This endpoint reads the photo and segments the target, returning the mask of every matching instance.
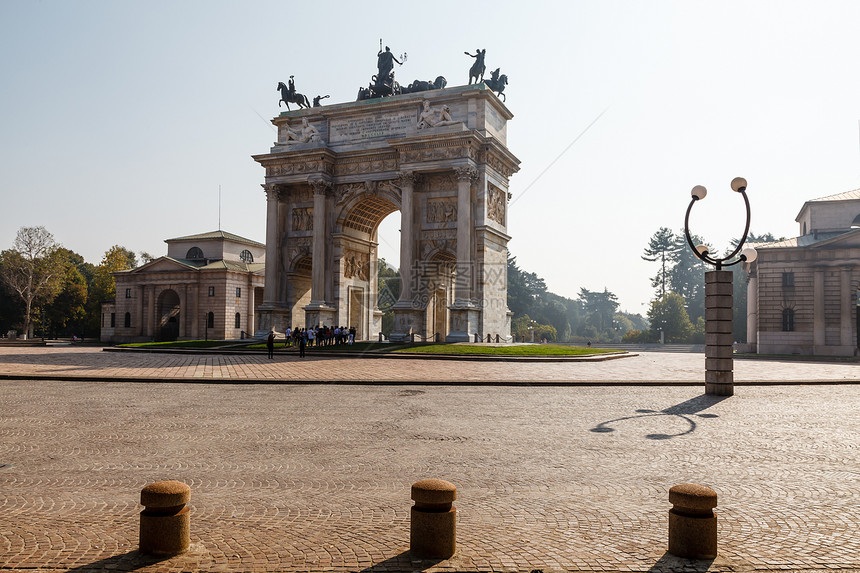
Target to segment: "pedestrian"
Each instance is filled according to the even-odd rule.
[[[351,326],[348,331],[348,343],[349,345],[353,345],[355,341],[356,332],[357,332],[355,327]]]
[[[275,336],[274,331],[270,331],[269,335],[268,335],[266,344],[268,352],[268,358],[273,359],[274,346],[274,342]]]
[[[299,354],[300,358],[304,358],[306,349],[307,340],[306,335],[307,331],[303,331],[298,338]]]
[[[285,332],[285,342],[284,346],[287,347],[291,345],[291,341],[292,331],[291,327],[288,326]]]

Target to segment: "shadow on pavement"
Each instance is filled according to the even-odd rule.
[[[705,559],[701,560],[680,558],[667,552],[656,561],[652,567],[648,569],[648,573],[673,573],[681,571],[685,573],[703,573],[709,570],[714,563],[715,559]]]
[[[68,569],[69,572],[94,572],[115,571],[119,572],[136,571],[162,562],[170,558],[168,557],[156,557],[140,553],[138,550],[133,550],[126,553],[109,557],[90,563],[78,566]]]
[[[614,423],[651,417],[668,416],[680,419],[686,422],[687,426],[685,430],[673,434],[655,433],[646,435],[646,439],[657,440],[665,440],[690,434],[696,430],[697,424],[693,417],[705,419],[718,418],[716,414],[699,413],[727,398],[727,396],[716,396],[704,394],[660,411],[641,409],[635,411],[635,415],[628,416],[602,422],[589,431],[597,433],[607,433],[614,432],[615,428],[611,427]]]
[[[443,559],[420,559],[412,557],[410,551],[407,550],[395,556],[375,564],[360,571],[360,573],[390,573],[394,571],[410,571],[408,572],[423,571],[435,567],[444,561]]]

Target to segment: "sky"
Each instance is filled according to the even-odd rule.
[[[394,69],[400,83],[444,75],[450,86],[465,85],[472,60],[462,52],[486,48],[486,65],[507,75],[508,147],[521,161],[521,170],[510,179],[509,249],[521,268],[544,278],[550,291],[575,299],[581,288],[615,292],[624,311],[644,314],[655,293],[649,283],[658,266],[640,259],[650,237],[662,226],[681,231],[692,186],[703,184],[710,194],[692,210],[690,228],[719,252],[742,234],[745,218],[742,198],[728,187],[734,176],[747,178],[754,233],[797,236],[796,217],[804,201],[860,188],[860,2],[593,0],[400,3],[244,1],[97,1],[1,0],[0,17],[0,249],[10,248],[19,227],[44,225],[60,243],[96,265],[114,244],[158,256],[166,254],[164,239],[214,230],[220,228],[261,242],[265,240],[266,207],[263,170],[250,156],[268,152],[276,134],[270,120],[279,113],[276,85],[294,75],[299,93],[332,96],[323,103],[349,103],[375,72],[380,38],[407,61]],[[399,214],[393,214],[380,228],[380,256],[397,263]]]

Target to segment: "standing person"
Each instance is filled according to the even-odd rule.
[[[316,334],[315,329],[312,327],[307,330],[308,334],[308,346],[313,346],[316,338]]]
[[[348,331],[348,343],[349,345],[353,345],[355,341],[356,332],[356,328],[353,326],[351,326]]]
[[[306,330],[301,332],[298,338],[299,354],[300,358],[304,358],[306,349],[307,340],[306,336],[307,332]]]
[[[268,335],[266,344],[268,352],[268,358],[273,360],[274,344],[275,335],[273,331],[270,331],[269,335]]]
[[[288,326],[285,332],[285,342],[284,346],[286,347],[291,346],[292,329]]]

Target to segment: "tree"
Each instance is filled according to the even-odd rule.
[[[659,340],[661,330],[666,342],[687,342],[692,334],[693,328],[684,305],[684,299],[680,294],[670,292],[663,298],[652,301],[648,314],[652,337]]]
[[[106,252],[100,264],[96,267],[93,279],[88,293],[87,310],[87,330],[93,332],[98,330],[101,313],[101,302],[115,298],[116,292],[115,278],[111,275],[114,272],[133,269],[138,265],[134,252],[118,245],[114,245]]]
[[[669,274],[669,282],[670,290],[681,295],[684,299],[688,314],[691,322],[695,322],[699,317],[704,317],[705,292],[704,283],[704,273],[712,267],[697,257],[690,248],[682,230],[674,239],[674,251],[671,258],[672,264]],[[707,244],[701,237],[692,234],[691,238],[694,245]]]
[[[619,305],[616,295],[610,292],[605,288],[603,292],[591,291],[581,287],[578,300],[581,302],[586,318],[586,323],[595,328],[597,337],[603,337],[608,330],[614,333],[613,326],[613,318]]]
[[[20,297],[24,305],[23,333],[29,334],[34,303],[43,302],[50,302],[59,291],[66,272],[66,264],[61,254],[58,254],[58,246],[53,237],[43,226],[37,227],[23,227],[19,229],[14,242],[14,248],[0,253],[0,266],[3,282]]]
[[[62,279],[62,284],[59,292],[52,302],[43,306],[44,313],[51,331],[56,333],[56,329],[63,331],[71,330],[82,334],[86,317],[86,306],[88,290],[88,285],[83,271],[92,266],[88,263],[78,254],[64,248],[60,248],[57,253],[66,260],[66,272]]]
[[[656,288],[660,297],[666,296],[669,273],[667,266],[672,260],[674,254],[677,249],[677,243],[673,233],[668,227],[661,227],[651,238],[641,258],[646,261],[651,262],[660,262],[661,266],[658,274],[651,278],[652,287]]]
[[[392,307],[399,299],[401,287],[401,281],[399,271],[387,263],[384,258],[379,258],[378,263],[377,281],[378,289],[377,304],[380,310],[383,312],[381,330],[387,337],[392,332],[394,324],[394,319]]]

